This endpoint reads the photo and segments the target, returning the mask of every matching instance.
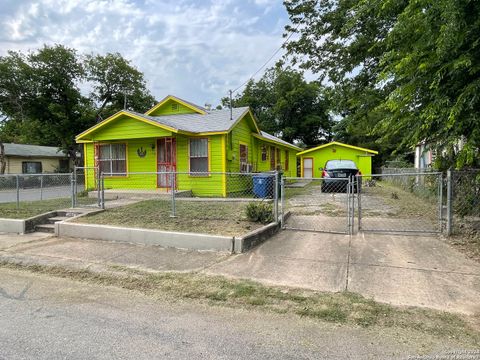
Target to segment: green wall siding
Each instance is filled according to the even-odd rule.
[[[231,130],[227,137],[227,159],[226,170],[227,172],[238,173],[240,172],[240,143],[246,144],[248,147],[248,163],[253,164],[254,154],[255,151],[252,133],[251,121],[248,114]],[[226,180],[227,184],[227,193],[229,194],[250,193],[253,186],[250,175],[228,175]]]
[[[285,176],[296,176],[296,155],[294,150],[254,138],[251,133],[255,130],[250,115],[246,115],[232,130],[228,135],[217,135],[205,136],[209,142],[209,169],[211,174],[207,176],[191,176],[187,174],[177,174],[177,190],[192,190],[194,196],[219,196],[251,191],[252,184],[251,175],[232,175],[214,174],[225,172],[240,173],[240,143],[245,143],[248,147],[248,163],[252,164],[255,171],[270,171],[270,160],[261,161],[261,145],[272,146],[281,149],[281,163],[283,168],[285,161],[285,150],[289,150],[289,170],[285,172]],[[128,176],[109,177],[105,179],[105,189],[157,189],[157,174],[147,174],[135,175],[134,172],[157,172],[156,150],[157,138],[176,136],[176,163],[178,172],[189,172],[189,136],[173,135],[168,131],[141,121],[123,116],[91,133],[91,138],[95,142],[85,144],[85,166],[95,166],[95,144],[102,144],[113,142],[117,143],[121,142],[127,144],[127,164]],[[90,171],[88,177],[88,187],[93,188],[95,183],[94,172]],[[141,148],[146,151],[145,157],[140,157],[136,151]]]
[[[285,177],[296,177],[297,173],[296,166],[297,168],[296,159],[296,150],[280,145],[275,144],[257,139],[256,162],[256,170],[260,172],[271,171],[270,162],[270,149],[271,147],[275,148],[275,154],[278,154],[276,149],[280,149],[280,162],[275,158],[276,163],[280,165]],[[265,161],[262,161],[262,147],[265,146],[267,151],[267,156]],[[288,170],[285,170],[285,165],[286,151],[288,151],[289,162],[288,165]]]
[[[224,176],[219,174],[211,174],[207,176],[193,176],[186,174],[178,174],[178,186],[179,190],[191,190],[195,196],[223,196]],[[224,160],[222,150],[222,139],[223,135],[208,136],[209,152],[209,168],[212,173],[224,171],[222,165]],[[177,172],[189,172],[189,137],[178,136],[177,139]]]
[[[157,116],[166,115],[177,114],[196,113],[193,110],[173,100],[168,100],[161,106],[149,115],[152,116]],[[176,104],[177,106],[176,110],[172,109],[172,104]]]
[[[159,127],[126,116],[122,116],[101,127],[87,136],[88,140],[99,141],[105,141],[129,139],[134,139],[150,137],[160,137],[171,136],[172,133]]]
[[[320,178],[322,173],[321,167],[322,169],[328,160],[340,159],[345,160],[351,160],[355,162],[362,174],[371,174],[371,157],[364,151],[349,148],[337,145],[333,145],[298,156],[300,157],[302,170],[303,168],[303,158],[313,158],[313,177]]]

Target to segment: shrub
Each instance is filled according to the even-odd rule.
[[[262,202],[250,202],[246,208],[246,215],[249,221],[262,223],[263,224],[271,223],[274,219],[273,212],[273,205],[268,203]]]

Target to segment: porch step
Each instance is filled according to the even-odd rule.
[[[55,225],[53,224],[41,224],[35,226],[35,231],[38,232],[50,233],[54,233],[55,227]]]
[[[68,219],[71,217],[65,216],[55,216],[57,217],[52,217],[47,220],[48,222],[48,224],[53,224],[57,222],[63,221]]]

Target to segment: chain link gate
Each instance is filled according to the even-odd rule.
[[[281,180],[281,196],[282,228],[293,230],[347,234],[352,234],[354,226],[355,200],[355,178],[333,178],[329,179],[321,178],[303,178],[283,177]]]
[[[445,185],[442,173],[434,172],[424,172],[420,173],[401,173],[363,175],[356,177],[357,187],[356,193],[358,214],[358,231],[369,232],[404,233],[441,233],[444,225],[444,199],[443,194]]]

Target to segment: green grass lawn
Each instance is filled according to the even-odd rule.
[[[171,218],[171,200],[147,200],[132,204],[107,210],[103,212],[82,217],[76,221],[83,223],[98,224],[172,231],[204,233],[231,236],[240,236],[263,225],[248,221],[245,214],[246,202],[200,201],[176,200],[176,217]]]
[[[0,203],[0,218],[21,219],[25,219],[51,211],[63,209],[71,208],[71,198],[62,198],[58,199],[52,199],[37,201],[33,201],[29,202],[25,201],[20,202],[18,208],[16,202],[4,203]],[[96,203],[96,199],[84,197],[78,197],[77,201],[78,205],[87,205]]]

